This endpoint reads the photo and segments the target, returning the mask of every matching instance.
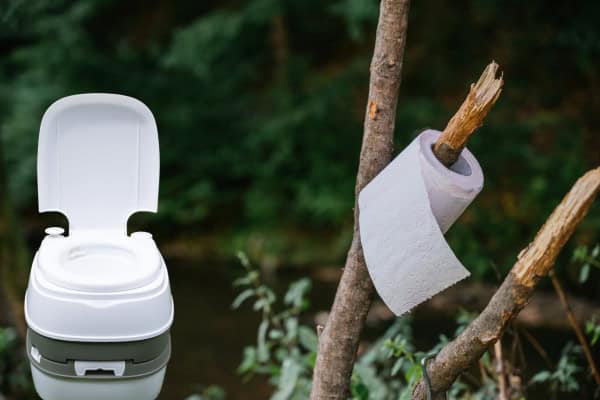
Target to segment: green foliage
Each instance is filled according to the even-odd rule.
[[[544,383],[549,385],[552,392],[576,392],[580,390],[580,385],[577,379],[577,375],[582,369],[578,364],[581,359],[582,349],[570,342],[565,345],[562,351],[559,361],[554,371],[544,370],[539,372],[532,377],[531,384],[535,384]]]
[[[237,253],[245,272],[243,276],[235,280],[234,285],[239,287],[241,292],[234,301],[233,305],[236,309],[246,302],[253,302],[253,308],[262,315],[255,344],[244,349],[243,358],[237,371],[248,379],[255,375],[267,376],[274,390],[271,400],[307,399],[310,393],[312,372],[315,363],[318,339],[314,329],[302,323],[302,313],[306,312],[309,304],[307,298],[311,286],[309,280],[305,278],[292,283],[284,295],[282,302],[278,302],[276,293],[262,282],[259,272],[250,263],[245,253]],[[413,342],[411,316],[396,319],[386,331],[370,345],[368,350],[358,358],[354,366],[350,387],[352,400],[410,400],[413,386],[422,376],[421,362],[426,355],[436,353],[449,339],[445,336],[440,336],[440,341],[429,354],[417,350]],[[480,385],[474,387],[458,380],[448,393],[450,399],[475,400],[484,400],[496,398],[498,394],[497,379],[492,376],[484,376]],[[474,318],[472,313],[460,312],[457,318],[456,335]],[[493,374],[494,368],[490,357],[487,353],[481,360],[481,367]],[[568,361],[557,377],[572,385],[571,377],[563,378],[572,364]]]
[[[586,333],[589,337],[591,346],[593,346],[597,344],[600,339],[600,323],[596,322],[595,318],[593,318],[593,319],[586,322],[585,329]]]
[[[29,365],[21,355],[16,331],[12,328],[6,328],[0,327],[0,397],[4,394],[9,395],[11,394],[26,393],[31,390],[31,386],[29,370]]]
[[[226,396],[225,395],[225,391],[221,388],[217,386],[212,385],[202,390],[201,394],[195,394],[187,397],[185,400],[225,400]]]
[[[386,331],[382,337],[375,342],[369,351],[359,358],[355,366],[352,380],[353,390],[356,400],[363,399],[389,400],[410,398],[411,387],[421,378],[420,360],[424,357],[424,353],[416,352],[412,340],[412,330],[410,324],[410,318],[400,318]]]
[[[592,267],[595,268],[600,268],[600,244],[596,244],[591,250],[585,245],[581,245],[577,246],[573,253],[572,260],[580,264],[579,275],[579,282],[584,283],[588,281]]]
[[[271,400],[303,399],[309,398],[311,373],[315,361],[317,346],[317,337],[315,331],[299,323],[300,314],[309,306],[306,296],[311,286],[310,281],[305,278],[291,284],[284,296],[282,304],[277,304],[277,297],[272,289],[261,282],[259,272],[252,267],[244,253],[237,254],[246,272],[244,276],[235,280],[234,285],[239,286],[242,290],[233,303],[233,308],[238,308],[246,301],[253,300],[253,310],[261,313],[262,317],[258,330],[256,345],[245,348],[243,360],[237,371],[248,378],[256,374],[269,376],[271,384],[275,387]],[[281,310],[276,310],[276,306],[280,306]]]
[[[348,33],[353,40],[358,41],[362,40],[365,34],[364,29],[365,25],[370,26],[377,20],[378,14],[378,5],[376,1],[372,0],[340,0],[331,6],[331,11],[336,15],[342,16],[345,21]]]
[[[85,91],[121,92],[139,97],[153,109],[159,125],[162,157],[161,216],[186,228],[219,214],[223,205],[236,212],[224,224],[237,220],[250,224],[267,225],[280,220],[287,224],[303,220],[317,224],[330,222],[339,224],[352,205],[352,181],[360,131],[359,117],[350,120],[346,114],[348,96],[358,75],[363,75],[353,61],[332,75],[310,64],[310,51],[296,53],[280,65],[274,65],[276,50],[269,45],[273,17],[282,13],[302,14],[306,4],[298,2],[282,9],[280,2],[269,0],[254,0],[237,7],[201,9],[192,3],[182,5],[168,22],[169,30],[143,25],[147,7],[132,9],[116,1],[98,2],[92,0],[51,2],[39,0],[31,12],[22,2],[13,1],[5,14],[15,25],[15,29],[5,33],[4,42],[10,51],[0,62],[0,70],[6,78],[0,88],[3,121],[2,136],[12,150],[8,158],[12,186],[23,210],[34,202],[35,145],[42,111],[54,100],[68,94]],[[324,133],[344,130],[349,140],[342,143],[332,134],[328,139]],[[107,33],[101,28],[108,23],[114,28]],[[197,13],[192,20],[185,10]]]
[[[279,256],[295,245],[290,231],[314,232],[331,240],[316,241],[328,251],[346,229],[352,218],[354,182],[360,146],[370,59],[378,9],[377,0],[259,0],[219,2],[132,2],[83,0],[7,0],[0,4],[2,58],[0,62],[0,137],[6,142],[8,170],[15,202],[23,214],[35,214],[35,163],[37,132],[42,113],[53,100],[66,95],[86,91],[120,92],[138,97],[150,106],[158,121],[161,144],[161,212],[152,221],[167,231],[204,232],[207,227],[225,237],[224,247],[245,233],[278,232],[276,251]],[[504,271],[572,183],[586,168],[597,164],[597,138],[593,136],[597,105],[587,88],[599,85],[593,61],[599,54],[598,2],[586,0],[571,8],[566,2],[548,14],[546,2],[535,0],[511,11],[503,2],[466,0],[455,7],[430,0],[413,3],[396,128],[396,149],[401,149],[424,127],[442,128],[460,103],[470,84],[488,61],[494,57],[506,71],[506,87],[498,104],[470,145],[486,171],[486,189],[449,234],[450,243],[477,278],[494,278],[489,257]],[[307,250],[302,262],[313,262],[323,253]],[[587,219],[586,232],[598,230],[600,219]],[[335,257],[340,258],[346,246],[335,246]],[[532,64],[529,55],[536,54],[537,63]]]

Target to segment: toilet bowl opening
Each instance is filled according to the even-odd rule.
[[[131,268],[136,266],[136,257],[132,252],[126,249],[115,246],[102,244],[101,245],[90,244],[73,247],[65,253],[63,261],[64,268],[82,271],[83,270],[91,270],[99,268],[105,269],[108,267],[111,269]]]

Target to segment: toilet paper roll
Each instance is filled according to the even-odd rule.
[[[387,305],[397,316],[402,314],[470,274],[452,252],[443,235],[483,188],[483,174],[478,162],[468,150],[464,149],[459,159],[450,169],[441,164],[431,149],[441,132],[428,130],[423,132],[377,176],[359,193],[359,223],[362,247],[368,269],[376,290]]]

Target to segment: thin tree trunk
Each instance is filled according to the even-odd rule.
[[[600,386],[600,374],[596,366],[592,353],[582,329],[574,315],[568,300],[560,282],[553,270],[549,274],[553,285],[559,297],[569,322],[571,325],[582,348],[593,378],[596,384]]]
[[[369,93],[364,126],[364,131],[355,191],[356,195],[388,164],[392,157],[396,109],[401,76],[408,18],[409,0],[381,0],[374,52],[370,69],[370,78]],[[374,288],[367,270],[361,245],[358,223],[358,207],[355,202],[354,217],[354,235],[329,318],[319,338],[319,346],[314,373],[311,400],[332,399],[347,399],[349,395],[349,384],[362,328],[373,297]]]
[[[562,200],[539,231],[534,240],[518,256],[517,261],[500,287],[481,314],[455,339],[446,345],[429,364],[428,371],[434,396],[438,397],[449,389],[458,376],[478,360],[501,336],[507,326],[527,303],[540,279],[550,271],[558,254],[588,210],[600,187],[600,167],[588,172],[576,182],[572,189]],[[422,379],[415,387],[412,400],[424,400],[426,396],[426,388]]]
[[[499,393],[498,400],[510,400],[508,393],[507,382],[507,378],[504,366],[504,360],[501,340],[498,340],[494,345],[494,352],[496,359],[496,370],[498,382]]]

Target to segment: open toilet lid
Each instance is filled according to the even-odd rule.
[[[70,96],[58,100],[49,107],[42,119],[39,137],[37,171],[39,208],[40,212],[51,211],[61,212],[68,218],[71,231],[82,230],[118,230],[126,234],[127,219],[134,213],[140,211],[157,212],[159,173],[159,150],[156,123],[150,110],[138,100],[123,95],[95,93]]]

